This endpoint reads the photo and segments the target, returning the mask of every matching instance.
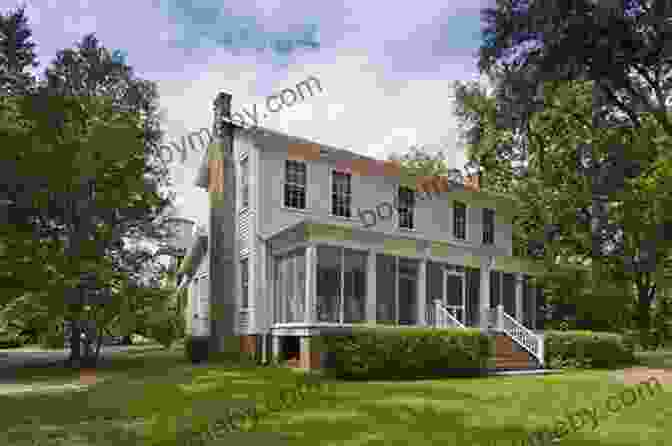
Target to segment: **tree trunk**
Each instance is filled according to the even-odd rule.
[[[644,349],[648,349],[650,342],[651,316],[651,303],[655,294],[655,288],[644,286],[638,286],[637,316],[638,322],[638,328],[640,335],[640,341]]]
[[[79,320],[75,319],[72,322],[70,340],[70,347],[71,351],[69,361],[73,367],[78,368],[81,360],[81,333],[82,333],[80,325]]]

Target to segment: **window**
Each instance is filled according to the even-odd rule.
[[[351,174],[334,171],[332,173],[332,215],[346,217],[351,218]]]
[[[300,209],[306,209],[306,165],[304,161],[286,160],[285,167],[284,201],[285,207]]]
[[[413,229],[414,227],[415,192],[409,188],[403,187],[398,188],[398,205],[397,209],[399,217],[399,228]]]
[[[485,208],[483,211],[483,244],[494,244],[494,210]]]
[[[242,207],[247,208],[249,205],[249,172],[248,157],[240,161],[241,175],[241,197]]]
[[[455,201],[453,207],[453,232],[455,238],[461,240],[465,240],[466,236],[466,205],[461,202]]]
[[[240,262],[241,272],[240,270],[241,276],[241,295],[242,308],[247,308],[249,305],[248,284],[249,278],[249,268],[248,259],[245,259]]]

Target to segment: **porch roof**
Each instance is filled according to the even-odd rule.
[[[551,271],[543,261],[505,255],[493,248],[487,248],[477,247],[471,248],[443,240],[433,240],[416,235],[371,230],[344,225],[336,224],[312,217],[306,217],[296,223],[287,226],[273,233],[260,237],[265,241],[283,240],[289,247],[295,243],[322,241],[356,241],[377,236],[383,239],[383,246],[381,253],[403,256],[422,256],[426,252],[426,257],[449,259],[459,255],[459,264],[479,269],[489,256],[494,258],[493,269],[508,273],[522,273],[533,276],[556,276],[577,273],[589,273],[592,268],[584,266],[571,264],[554,265]]]

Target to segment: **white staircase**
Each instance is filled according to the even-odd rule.
[[[502,305],[498,305],[496,308],[490,309],[489,325],[497,331],[505,334],[510,338],[518,345],[527,351],[543,366],[544,362],[544,341],[543,336],[534,333],[520,323],[514,318],[505,312]]]
[[[428,320],[431,325],[437,328],[467,328],[461,322],[452,315],[448,307],[444,306],[440,299],[434,299],[428,315]]]

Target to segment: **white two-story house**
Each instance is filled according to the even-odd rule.
[[[180,286],[188,288],[187,324],[192,334],[210,335],[216,348],[224,348],[218,338],[233,338],[233,348],[295,360],[301,367],[318,367],[326,357],[311,347],[311,338],[319,334],[343,332],[356,324],[477,327],[506,334],[535,361],[543,362],[543,342],[538,334],[542,297],[529,278],[545,272],[539,264],[512,256],[512,220],[517,205],[513,198],[461,185],[452,185],[450,190],[428,196],[401,188],[398,175],[390,174],[389,164],[379,170],[377,161],[346,150],[330,147],[265,129],[243,129],[220,118],[229,112],[231,96],[221,93],[215,103],[216,141],[211,144],[196,182],[211,194],[210,225],[207,232],[197,236],[182,266]]]

